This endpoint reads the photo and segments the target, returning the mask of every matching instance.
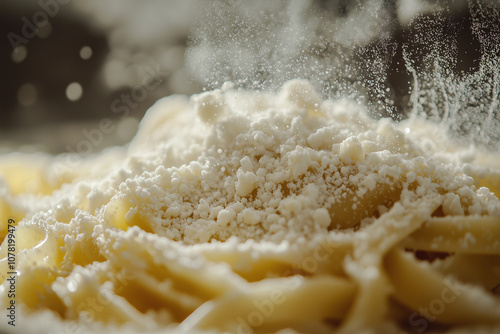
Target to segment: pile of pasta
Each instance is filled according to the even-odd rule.
[[[436,124],[414,117],[399,123],[371,118],[363,106],[353,102],[322,100],[307,81],[295,80],[287,83],[278,94],[237,90],[226,84],[221,89],[189,97],[173,96],[158,101],[147,113],[134,140],[127,146],[113,148],[85,157],[68,154],[58,156],[11,154],[0,157],[1,192],[0,197],[0,297],[4,311],[9,304],[8,229],[9,219],[15,220],[16,329],[36,333],[138,332],[187,333],[350,333],[495,332],[500,330],[500,155],[471,148],[460,148]],[[0,327],[4,332],[12,329],[3,316]]]

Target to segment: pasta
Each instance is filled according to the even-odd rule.
[[[0,232],[0,298],[5,309],[14,303],[16,328],[26,332],[55,333],[115,332],[216,333],[352,333],[356,332],[395,333],[434,331],[500,331],[500,215],[498,154],[478,151],[467,163],[460,162],[460,148],[438,133],[423,138],[421,134],[436,125],[416,118],[397,123],[384,119],[374,121],[360,105],[347,101],[322,101],[307,81],[296,80],[286,83],[279,94],[236,90],[225,84],[221,89],[189,97],[175,96],[162,99],[149,110],[131,144],[83,158],[73,156],[9,155],[1,157]],[[0,326],[5,331],[13,328],[8,317]],[[15,299],[8,297],[15,279]],[[9,251],[14,237],[16,250]]]

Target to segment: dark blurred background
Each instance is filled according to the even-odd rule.
[[[194,18],[194,10],[189,1],[113,1],[103,2],[75,0],[71,1],[55,0],[27,1],[6,0],[0,3],[0,112],[0,153],[14,150],[59,153],[76,149],[77,142],[85,138],[82,134],[83,129],[90,131],[99,126],[99,121],[104,118],[112,119],[117,130],[107,135],[95,146],[95,152],[108,145],[127,143],[135,133],[139,121],[150,106],[161,97],[175,93],[188,94],[200,91],[200,87],[187,76],[184,67],[184,54],[189,28]]]
[[[2,0],[0,10],[0,153],[12,151],[45,151],[53,154],[75,150],[79,141],[86,138],[82,131],[96,129],[103,118],[110,118],[114,123],[116,130],[104,136],[94,147],[96,152],[106,146],[126,143],[132,138],[144,113],[157,99],[174,93],[191,94],[220,85],[228,73],[219,73],[213,68],[226,66],[236,54],[227,52],[220,62],[213,62],[204,68],[208,75],[196,67],[218,52],[206,53],[211,48],[196,48],[197,39],[188,37],[194,32],[204,31],[218,41],[207,46],[217,48],[227,48],[237,37],[215,37],[221,32],[214,11],[228,10],[235,16],[243,1],[147,0],[142,1],[124,0],[44,0],[36,1]],[[378,1],[318,0],[304,2],[324,19],[339,20],[357,14],[357,7],[378,3],[384,7],[387,34],[372,37],[367,30],[365,38],[358,38],[354,55],[374,59],[385,58],[387,64],[378,71],[369,70],[365,81],[370,82],[370,76],[379,75],[383,85],[382,94],[380,88],[363,87],[374,106],[379,101],[391,106],[393,119],[408,106],[412,78],[405,65],[401,46],[408,41],[412,29],[422,29],[433,24],[436,6],[446,6],[446,11],[440,11],[444,36],[458,36],[457,59],[454,71],[465,73],[477,70],[480,53],[479,41],[470,28],[470,16],[467,1],[428,1],[420,0]],[[187,67],[185,55],[188,44],[193,45],[195,52]],[[315,57],[322,57],[330,51],[326,46]],[[418,14],[420,25],[408,25]],[[243,33],[240,26],[230,33]],[[286,7],[287,2],[274,1]],[[364,24],[353,20],[349,24]],[[415,63],[417,69],[423,58]]]

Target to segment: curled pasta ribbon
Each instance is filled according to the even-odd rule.
[[[57,279],[53,284],[53,290],[61,299],[66,309],[65,313],[65,317],[69,319],[79,319],[82,321],[96,320],[105,323],[117,323],[134,322],[139,323],[147,318],[142,314],[122,296],[116,294],[116,290],[121,290],[127,283],[128,275],[122,271],[114,273],[113,282],[108,280],[107,275],[112,269],[108,262],[100,263],[97,262],[84,268],[79,266],[67,277]]]
[[[416,201],[407,207],[403,207],[400,203],[396,203],[390,210],[371,225],[358,232],[354,238],[355,249],[353,254],[354,258],[347,261],[346,266],[350,275],[359,285],[359,292],[342,328],[344,333],[358,332],[366,328],[374,328],[379,324],[386,314],[388,309],[388,299],[391,289],[384,271],[382,262],[384,255],[388,252],[403,239],[422,225],[426,218],[431,216],[432,212],[442,203],[439,195],[432,195]]]
[[[124,262],[129,263],[126,282],[119,283],[119,289],[114,290],[117,296],[121,298],[130,306],[144,313],[150,310],[168,310],[173,322],[180,322],[206,301],[215,298],[231,290],[239,290],[247,283],[226,265],[207,261],[198,254],[194,254],[176,243],[167,239],[158,240],[152,235],[133,227],[126,231],[116,230],[105,230],[99,239],[99,248],[109,264],[109,270],[119,273],[122,269]]]
[[[124,262],[131,263],[130,268],[143,272],[143,271],[159,280],[170,279],[177,282],[179,287],[193,295],[197,295],[206,298],[212,298],[232,288],[237,288],[244,281],[232,272],[228,266],[205,261],[201,258],[192,254],[186,249],[172,241],[167,239],[158,240],[152,235],[133,227],[126,231],[115,231],[105,230],[99,245],[101,251],[114,268],[122,268]],[[127,239],[127,243],[122,242]]]
[[[237,291],[231,291],[219,297],[204,304],[186,319],[179,327],[180,331],[189,332],[194,328],[201,329],[217,329],[236,333],[238,326],[246,326],[257,328],[262,331],[288,327],[299,324],[327,319],[342,319],[349,308],[356,291],[356,287],[354,283],[342,278],[327,276],[320,276],[307,278],[294,276],[285,278],[268,279],[258,282],[248,284],[245,290]]]
[[[476,254],[500,254],[500,241],[498,237],[500,234],[500,217],[490,216],[446,216],[448,217],[431,218],[418,230],[402,242],[402,246],[410,249],[431,251]]]
[[[59,248],[62,244],[53,230],[41,224],[31,223],[20,223],[16,228],[14,232],[16,243],[16,268],[22,268],[24,262],[30,262],[28,267],[41,266],[50,267],[58,266],[62,259],[62,254]],[[8,243],[4,242],[0,250],[0,278],[1,283],[8,277],[7,272],[12,271],[8,269]]]
[[[196,245],[191,251],[199,254],[211,262],[229,264],[232,270],[247,281],[253,282],[272,277],[289,276],[298,270],[306,274],[329,274],[339,276],[345,276],[342,263],[346,255],[352,254],[352,239],[343,234],[341,240],[324,236],[316,239],[314,243],[309,243],[302,245],[278,245],[269,243],[267,247],[261,243],[250,241],[243,244],[238,244],[229,242],[218,244],[216,248],[209,244]]]
[[[51,289],[50,286],[58,276],[57,269],[63,258],[63,254],[60,249],[62,245],[62,241],[52,229],[41,224],[21,222],[16,228],[14,233],[16,242],[15,261],[15,268],[17,272],[17,280],[16,285],[18,293],[16,298],[30,308],[35,309],[43,307],[48,307],[60,314],[64,312],[64,307],[58,298]],[[9,283],[7,280],[11,274],[12,270],[8,263],[8,244],[5,240],[0,249],[0,279],[4,287]],[[7,301],[6,289],[0,289],[0,295],[3,300]]]
[[[500,302],[481,289],[463,285],[459,285],[431,268],[429,265],[420,263],[414,259],[412,254],[406,253],[401,249],[395,248],[386,257],[384,263],[387,274],[394,289],[394,298],[411,309],[422,314],[431,320],[449,324],[500,324]],[[427,308],[431,308],[439,305],[438,312],[426,313]]]
[[[481,286],[487,290],[492,290],[500,284],[500,255],[466,254],[455,254],[443,260],[438,260],[432,263],[432,267],[445,275],[452,275],[461,281],[467,283]]]

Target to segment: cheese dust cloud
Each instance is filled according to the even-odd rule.
[[[500,199],[500,155],[460,146],[442,132],[439,124],[416,117],[397,123],[389,119],[372,120],[364,106],[349,100],[323,100],[306,80],[291,80],[276,93],[237,89],[228,82],[219,89],[191,96],[169,96],[158,101],[146,114],[133,141],[126,147],[113,148],[82,160],[73,168],[65,168],[71,156],[3,155],[0,162],[3,187],[1,198],[0,298],[5,311],[14,299],[16,328],[24,333],[352,333],[475,332],[500,331]],[[15,281],[15,299],[8,296],[13,276]],[[0,323],[2,330],[12,330],[5,317]],[[16,275],[9,274],[12,252]],[[14,237],[15,253],[8,250]]]

